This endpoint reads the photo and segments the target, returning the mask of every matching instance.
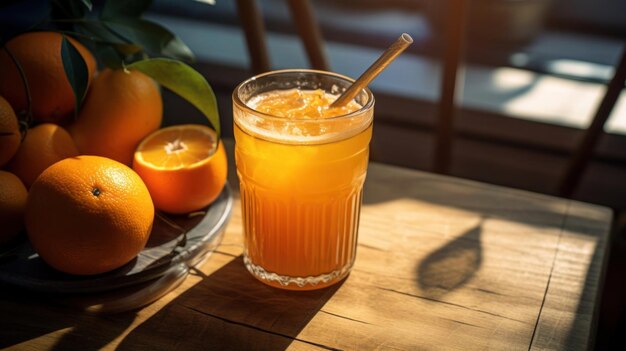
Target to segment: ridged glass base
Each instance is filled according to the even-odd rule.
[[[316,276],[296,277],[286,276],[267,271],[261,267],[252,263],[250,259],[245,254],[243,259],[245,266],[250,273],[259,280],[264,283],[271,286],[291,290],[312,290],[324,288],[334,284],[345,278],[350,272],[353,265],[353,261],[339,270],[333,271],[329,273]]]

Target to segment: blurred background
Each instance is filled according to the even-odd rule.
[[[589,125],[613,75],[624,46],[626,35],[626,2],[619,0],[468,0],[461,65],[456,97],[458,101],[449,171],[451,175],[555,195],[566,164]],[[372,148],[373,160],[424,170],[432,169],[434,140],[442,80],[442,60],[446,36],[446,17],[455,7],[447,8],[444,1],[428,0],[359,1],[312,0],[311,5],[322,32],[323,48],[330,70],[357,78],[400,33],[409,32],[416,42],[370,86],[377,97],[375,138]],[[147,17],[164,25],[180,36],[197,55],[198,67],[222,99],[221,116],[226,127],[230,126],[230,94],[237,83],[252,74],[250,58],[238,16],[237,1],[217,1],[214,6],[192,1],[155,0]],[[573,194],[573,198],[621,209],[626,207],[626,92],[622,92],[613,108],[593,157]],[[311,67],[285,0],[265,0],[256,2],[264,19],[269,66],[273,69]],[[180,112],[168,117],[179,118]]]
[[[611,83],[624,52],[626,40],[626,0],[394,0],[312,0],[308,2],[321,35],[321,52],[329,70],[357,78],[401,32],[410,33],[415,43],[370,85],[376,97],[374,137],[371,150],[371,160],[427,171],[438,171],[449,175],[584,201],[611,207],[615,212],[614,230],[600,313],[596,349],[626,349],[626,200],[626,93],[623,79]],[[267,66],[272,69],[312,67],[309,58],[288,0],[216,0],[212,6],[205,1],[155,0],[145,17],[163,25],[178,35],[198,57],[194,67],[204,75],[216,92],[225,136],[232,136],[231,93],[237,84],[260,70],[258,60],[252,60],[242,20],[256,15],[262,18],[261,26],[252,28],[266,42]],[[165,91],[165,119],[168,124],[205,121],[199,112],[178,97]],[[444,169],[437,169],[437,146],[440,141],[442,108],[452,120],[447,138],[449,152]],[[589,154],[577,167],[572,167],[573,158]],[[7,12],[0,21],[21,21]],[[591,128],[595,116],[607,119]],[[585,135],[598,143],[582,145]],[[575,179],[567,192],[562,186],[568,180]],[[245,6],[257,7],[258,12],[242,11]],[[456,46],[459,64],[453,66]]]

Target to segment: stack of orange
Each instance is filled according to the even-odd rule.
[[[30,241],[43,260],[58,270],[72,274],[98,274],[117,268],[127,263],[143,249],[151,231],[155,209],[178,214],[199,210],[208,205],[218,196],[226,181],[227,164],[223,144],[216,144],[217,136],[208,126],[186,125],[160,129],[163,107],[159,86],[149,77],[137,71],[107,69],[97,72],[95,59],[88,49],[73,39],[69,38],[87,64],[89,75],[88,91],[80,111],[74,111],[75,97],[65,74],[61,57],[62,34],[51,32],[32,32],[15,37],[6,44],[6,50],[0,50],[0,169],[0,209],[1,245],[11,241],[25,228]],[[29,114],[35,124],[25,129]]]

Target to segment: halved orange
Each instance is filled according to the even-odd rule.
[[[157,130],[145,138],[139,145],[134,155],[133,168],[144,181],[152,197],[155,207],[165,212],[177,214],[187,213],[201,209],[215,200],[225,184],[227,175],[227,157],[221,141],[216,149],[215,145],[217,138],[215,132],[206,126],[193,124],[186,124],[173,126]]]

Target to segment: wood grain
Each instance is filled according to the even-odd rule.
[[[504,350],[585,350],[593,335],[593,323],[612,213],[606,208],[577,202],[373,163],[369,168],[364,197],[357,260],[352,274],[339,285],[319,291],[293,292],[278,290],[257,282],[243,267],[241,216],[238,199],[221,246],[176,289],[161,299],[140,310],[116,315],[98,316],[71,311],[39,296],[31,296],[9,291],[0,292],[0,347],[19,349],[78,349],[93,348],[132,350],[210,349],[219,350]],[[231,185],[237,181],[231,173]]]

